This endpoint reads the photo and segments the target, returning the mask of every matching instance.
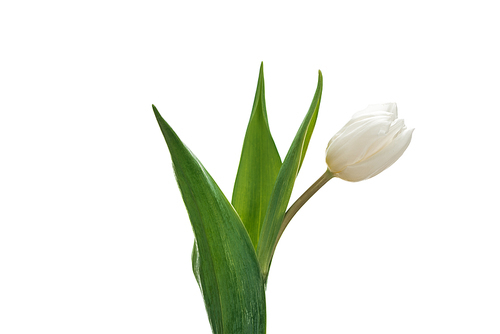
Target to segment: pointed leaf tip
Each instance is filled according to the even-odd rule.
[[[281,165],[281,159],[271,134],[268,122],[265,101],[265,94],[263,66],[261,63],[258,81],[252,111],[245,136],[237,174],[233,190],[232,203],[240,216],[255,248],[256,247],[260,236],[260,231],[277,175],[278,175]]]
[[[305,156],[318,114],[322,92],[322,75],[320,70],[316,90],[308,112],[301,125],[284,160],[277,177],[261,229],[257,249],[257,255],[264,279],[266,281],[276,245],[279,239],[279,232],[290,198],[295,181]]]
[[[161,115],[160,115],[158,110],[157,109],[153,103],[152,106],[152,107],[155,115],[158,120],[158,117],[162,118],[161,117]]]
[[[186,147],[153,105],[154,112],[166,141],[170,152],[178,185],[188,213],[196,240],[192,259],[194,273],[202,292],[213,333],[219,334],[246,333],[264,334],[266,330],[265,296],[263,279],[252,243],[238,215],[216,183],[193,153]]]

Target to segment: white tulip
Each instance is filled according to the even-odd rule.
[[[388,103],[386,104],[370,105],[365,109],[354,114],[351,120],[329,141],[326,151],[326,161],[329,171],[335,176],[345,180],[354,182],[363,180],[373,177],[389,167],[402,155],[410,143],[412,135],[414,129],[407,129],[402,119],[398,119],[396,103]]]

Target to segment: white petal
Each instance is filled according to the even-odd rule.
[[[352,130],[363,125],[366,122],[370,122],[370,120],[380,117],[385,118],[391,122],[397,119],[397,107],[396,103],[388,103],[382,104],[370,105],[365,109],[354,114],[351,119],[345,124],[343,128],[336,133],[332,138],[326,147],[330,146],[331,142],[343,134],[347,131]]]
[[[390,126],[393,121],[390,114],[385,113],[383,114],[376,115],[355,120],[353,119],[332,137],[328,144],[329,147],[333,142],[337,140],[337,138],[349,136],[359,131],[364,128],[376,126],[381,123],[385,124],[382,129],[388,130]]]
[[[378,174],[390,166],[401,157],[411,141],[412,134],[414,129],[404,129],[396,138],[378,153],[359,163],[349,166],[343,171],[335,175],[345,180],[355,182],[370,178]]]
[[[386,119],[381,118],[365,123],[361,126],[352,130],[347,131],[340,136],[331,140],[326,152],[326,160],[331,172],[341,172],[347,165],[351,165],[358,162],[366,156],[368,151],[374,142],[390,130],[391,122]]]
[[[366,155],[362,158],[363,160],[377,153],[381,150],[392,141],[405,127],[404,124],[404,120],[400,119],[396,119],[391,125],[389,129],[385,132],[379,134],[378,138],[375,139],[371,145],[366,151]]]
[[[395,103],[387,103],[383,104],[376,104],[370,105],[366,108],[363,110],[358,112],[353,115],[353,118],[357,118],[378,113],[381,112],[385,112],[389,113],[393,116],[393,120],[397,118],[398,117],[397,108],[397,104]]]

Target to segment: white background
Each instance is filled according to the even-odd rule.
[[[316,85],[318,68],[324,75],[323,97],[316,129],[291,199],[295,199],[325,171],[324,150],[329,139],[354,113],[372,103],[397,102],[400,115],[409,127],[416,127],[410,147],[397,163],[374,179],[356,183],[333,179],[298,213],[281,239],[272,264],[267,293],[268,333],[500,333],[500,244],[498,126],[500,82],[499,19],[495,1],[394,1],[231,1],[3,1],[0,7],[0,333],[211,333],[202,298],[191,271],[192,230],[171,167],[170,156],[150,106],[153,102],[182,139],[200,159],[229,199],[254,95],[260,62],[264,61],[269,124],[282,159],[309,107]]]

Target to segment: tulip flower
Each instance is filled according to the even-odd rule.
[[[370,105],[365,109],[354,114],[351,120],[329,141],[326,151],[326,161],[329,171],[335,176],[345,180],[355,182],[371,178],[391,166],[405,151],[411,140],[413,129],[407,129],[402,119],[398,119],[396,103],[388,103],[386,104]]]
[[[318,71],[318,83],[309,109],[296,134],[284,159],[280,157],[269,128],[265,99],[263,65],[261,64],[254,103],[245,135],[238,169],[230,202],[202,164],[181,140],[155,107],[153,111],[170,152],[177,182],[189,216],[195,239],[191,260],[193,272],[202,294],[213,333],[222,334],[244,333],[249,334],[266,334],[266,302],[265,295],[267,280],[273,255],[284,230],[297,212],[322,186],[335,177],[354,182],[373,177],[392,165],[404,152],[410,143],[413,129],[407,129],[402,120],[397,118],[397,108],[395,103],[372,105],[356,114],[329,142],[326,152],[327,170],[292,205],[288,206],[296,179],[305,156],[318,115],[322,95],[323,81],[322,72]]]
[[[328,169],[311,187],[307,189],[287,211],[279,231],[278,240],[290,221],[302,206],[324,185],[334,177],[353,182],[364,180],[373,177],[389,167],[402,155],[410,143],[412,135],[414,129],[407,129],[402,119],[398,119],[396,102],[386,104],[370,105],[365,109],[354,114],[351,120],[329,141],[326,152],[326,161]]]

